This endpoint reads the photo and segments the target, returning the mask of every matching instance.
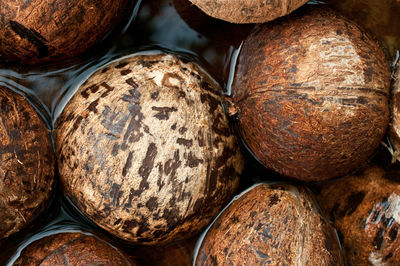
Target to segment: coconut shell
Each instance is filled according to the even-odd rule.
[[[207,14],[213,17],[233,23],[261,23],[274,20],[275,19],[287,15],[306,3],[309,0],[294,0],[290,1],[276,0],[269,1],[259,0],[188,0],[197,6]]]
[[[306,188],[282,184],[259,184],[243,194],[221,213],[206,234],[202,242],[196,258],[196,265],[336,265],[344,265],[338,240],[331,225],[321,214],[312,196]]]
[[[20,256],[13,265],[21,265],[25,266],[36,265],[92,265],[139,265],[129,260],[121,251],[106,242],[93,235],[84,234],[77,232],[72,233],[60,233],[45,237],[32,243],[23,250]]]
[[[390,139],[392,147],[391,151],[392,151],[394,161],[395,160],[400,160],[400,117],[400,63],[398,63],[396,69],[395,73],[393,77],[391,96],[391,120],[389,134]]]
[[[172,55],[153,55],[133,56],[110,64],[94,73],[78,90],[57,120],[54,134],[61,178],[65,193],[78,208],[91,220],[114,235],[128,241],[149,244],[168,242],[190,237],[202,230],[231,198],[238,186],[238,175],[244,166],[237,142],[228,125],[228,121],[221,105],[221,89],[206,72],[193,63],[185,63]]]
[[[232,92],[233,101],[237,109],[240,132],[246,144],[260,161],[269,168],[283,175],[305,181],[319,181],[343,175],[355,169],[368,159],[378,146],[385,133],[389,118],[389,106],[390,70],[384,54],[379,45],[352,22],[338,15],[326,7],[307,7],[287,18],[271,23],[256,26],[245,41],[239,56]]]
[[[4,87],[0,87],[0,201],[0,239],[7,237],[25,227],[29,224],[43,211],[47,204],[53,190],[54,174],[54,155],[51,144],[50,136],[50,132],[42,119],[24,97]]]
[[[400,182],[399,184],[400,171],[386,171],[378,166],[371,166],[358,174],[347,177],[328,184],[323,187],[318,197],[320,205],[326,212],[330,214],[335,226],[341,237],[342,243],[349,265],[398,265],[400,258],[400,238],[398,234],[400,227]],[[397,178],[396,182],[393,178]]]
[[[116,24],[120,19],[124,12],[129,8],[130,0],[105,1],[107,0],[70,0],[48,1],[34,0],[30,1],[20,0],[0,0],[0,61],[19,62],[26,64],[36,64],[74,56],[82,53],[92,46],[100,41]]]

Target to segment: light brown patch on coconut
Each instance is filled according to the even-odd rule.
[[[277,18],[287,15],[306,3],[308,0],[265,0],[188,0],[197,6],[207,14],[213,17],[234,23],[261,23],[271,21]]]

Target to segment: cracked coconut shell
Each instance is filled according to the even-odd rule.
[[[266,166],[283,175],[305,181],[320,181],[343,175],[357,168],[370,157],[379,144],[385,133],[389,118],[389,104],[390,70],[383,51],[375,41],[365,34],[352,22],[338,15],[326,7],[313,8],[308,6],[286,18],[269,24],[257,25],[245,41],[241,50],[232,88],[233,101],[236,107],[239,129],[244,141],[259,160]]]
[[[350,265],[398,265],[400,258],[400,249],[399,251],[400,239],[398,233],[400,226],[400,185],[399,181],[400,174],[399,170],[389,169],[385,170],[378,166],[374,165],[357,174],[324,185],[318,198],[320,205],[331,217],[340,236],[347,260]]]
[[[114,62],[97,71],[80,87],[57,120],[54,134],[61,179],[66,194],[85,215],[98,225],[124,240],[146,244],[163,243],[190,237],[202,230],[231,198],[238,186],[238,175],[244,166],[237,142],[228,125],[228,121],[221,105],[222,100],[221,89],[209,75],[194,63],[185,63],[173,55],[154,55],[137,55]]]
[[[390,125],[389,136],[391,143],[392,147],[391,151],[393,155],[393,160],[399,160],[400,150],[400,63],[398,63],[395,73],[393,77],[391,97],[391,121]]]
[[[68,0],[48,1],[34,0],[30,1],[20,0],[0,0],[0,61],[7,62],[22,62],[25,64],[35,64],[74,56],[82,53],[92,46],[100,41],[117,24],[124,12],[129,8],[130,0],[118,0],[114,1],[98,0]]]
[[[289,1],[281,0],[271,0],[267,1],[263,0],[188,0],[197,6],[207,14],[213,17],[233,23],[260,23],[274,20],[275,19],[287,15],[306,3],[309,0],[293,0]]]
[[[344,265],[338,240],[333,228],[325,218],[320,214],[319,209],[307,188],[283,184],[258,184],[233,201],[219,216],[207,232],[201,243],[196,260],[196,265],[331,265]]]
[[[4,87],[0,87],[0,198],[0,239],[7,237],[17,232],[31,223],[46,207],[52,192],[54,177],[54,155],[50,139],[50,132],[42,119],[24,97]]]
[[[34,265],[63,265],[67,266],[72,265],[124,265],[137,265],[137,264],[128,259],[121,251],[95,236],[78,232],[70,232],[68,233],[60,233],[48,236],[35,241],[22,250],[21,255],[13,265],[33,266]]]

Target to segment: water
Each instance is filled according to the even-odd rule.
[[[0,68],[0,86],[4,86],[28,96],[28,98],[45,120],[49,128],[53,127],[55,120],[60,113],[63,107],[83,81],[99,67],[121,56],[137,52],[156,51],[170,51],[184,56],[200,63],[224,88],[226,94],[230,94],[230,88],[233,81],[236,60],[242,43],[245,37],[251,29],[253,25],[236,25],[227,23],[208,17],[189,4],[187,0],[144,0],[137,2],[131,13],[108,38],[82,56],[56,64],[31,69],[17,68]],[[85,219],[62,198],[59,188],[49,208],[33,226],[8,240],[0,242],[0,265],[5,264],[11,258],[15,259],[23,247],[34,240],[54,232],[74,230],[82,230],[100,232],[109,237],[114,245],[121,247],[130,252],[134,253],[135,248],[114,239]],[[328,4],[361,24],[381,41],[390,60],[395,61],[400,45],[400,4],[396,4],[396,0],[328,0]],[[242,186],[243,190],[262,180],[266,170],[248,155],[248,160],[244,175],[252,177],[242,180]]]

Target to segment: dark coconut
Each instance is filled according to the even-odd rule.
[[[128,241],[150,244],[172,241],[190,237],[202,230],[229,200],[238,186],[238,174],[243,168],[242,158],[235,137],[230,130],[226,116],[221,105],[221,88],[208,74],[194,63],[185,63],[172,55],[155,55],[133,56],[110,64],[94,73],[78,90],[57,121],[54,134],[61,178],[65,193],[86,216],[112,234]]]
[[[206,234],[197,253],[196,265],[337,265],[344,265],[338,240],[333,228],[329,223],[320,213],[317,205],[309,192],[306,188],[282,184],[259,184],[243,194],[221,213]]]
[[[106,242],[93,235],[76,232],[69,233],[60,233],[48,236],[38,240],[32,243],[22,250],[21,255],[13,265],[29,266],[38,265],[63,265],[67,266],[74,265],[124,265],[138,265],[129,259],[120,251]]]
[[[307,2],[309,0],[293,0],[289,1],[281,0],[271,0],[267,1],[261,0],[188,0],[197,6],[210,16],[233,23],[260,23],[270,21],[283,16],[287,15]]]
[[[400,249],[399,251],[400,239],[398,233],[400,226],[400,171],[386,171],[380,167],[376,166],[371,166],[359,174],[350,176],[330,183],[324,186],[318,198],[321,206],[326,212],[330,214],[335,226],[338,231],[341,238],[346,257],[350,265],[398,265],[400,258]]]
[[[392,86],[391,99],[391,120],[389,134],[390,139],[391,143],[391,147],[390,150],[393,155],[393,161],[400,160],[400,116],[400,63],[397,63],[397,70],[393,76]]]
[[[33,64],[75,56],[82,53],[92,46],[100,41],[116,24],[120,19],[123,14],[129,7],[131,0],[117,0],[113,1],[101,0],[67,0],[49,1],[33,0],[29,1],[23,0],[0,0],[0,61],[21,62],[25,64]]]
[[[52,192],[54,179],[54,155],[51,144],[50,137],[50,132],[42,119],[24,97],[6,88],[0,86],[0,204],[0,239],[7,237],[30,224],[44,209],[47,205]]]
[[[270,24],[258,25],[246,39],[241,50],[232,89],[233,101],[237,109],[240,132],[246,144],[261,162],[278,173],[304,181],[319,181],[346,174],[367,160],[378,146],[385,133],[389,118],[389,108],[388,101],[390,82],[390,71],[383,52],[377,43],[350,21],[336,14],[326,7],[308,7],[289,17]]]
[[[169,266],[173,265],[182,266],[187,266],[192,265],[193,257],[192,258],[195,247],[198,238],[197,234],[195,237],[181,241],[159,246],[141,246],[135,247],[135,251],[133,253],[133,257],[136,261],[140,261],[142,265],[161,266]]]

